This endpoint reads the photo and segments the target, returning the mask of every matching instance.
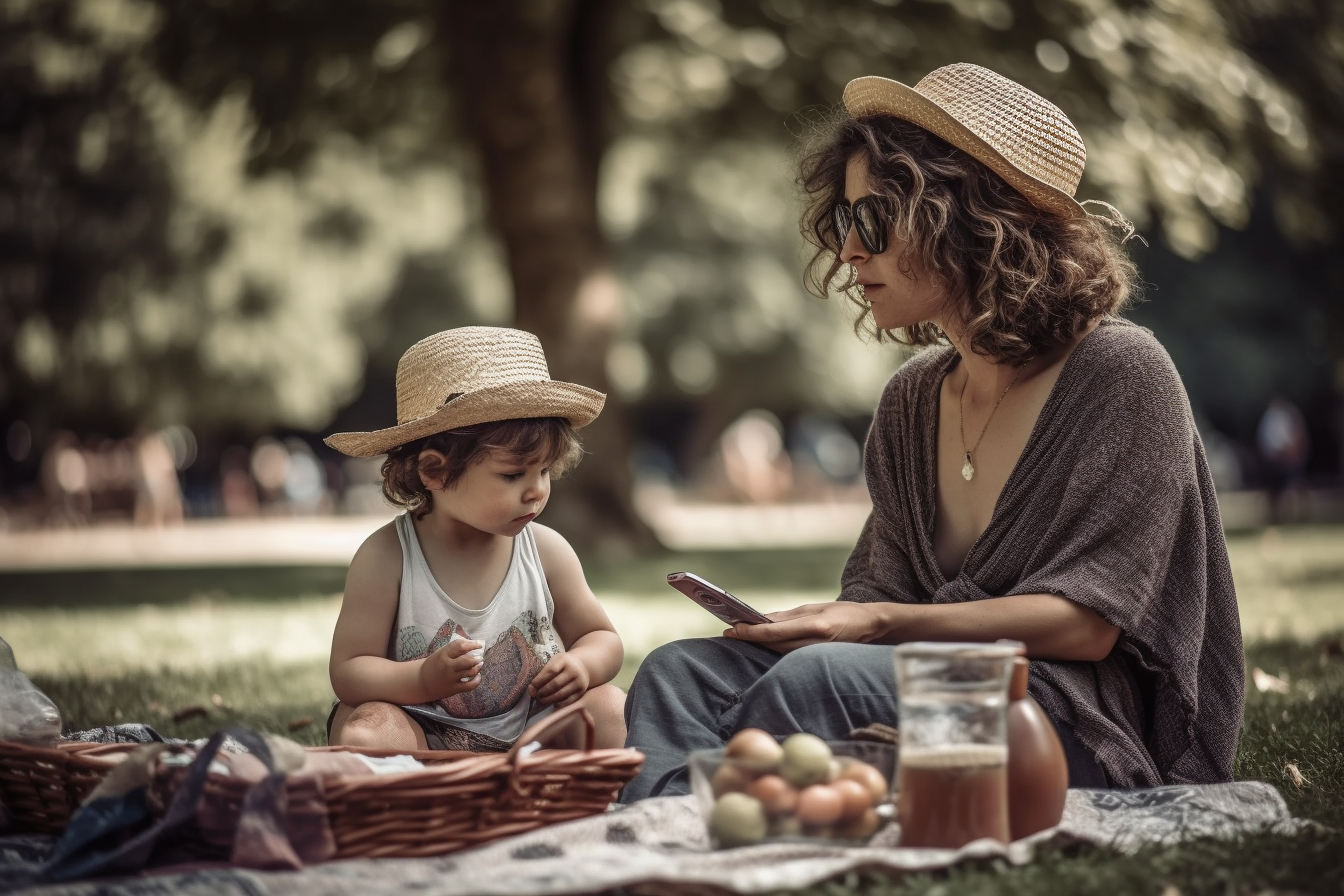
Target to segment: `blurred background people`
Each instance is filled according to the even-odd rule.
[[[1256,430],[1256,443],[1269,496],[1272,521],[1286,521],[1302,515],[1301,490],[1310,450],[1309,436],[1302,413],[1296,405],[1281,394],[1272,398],[1259,420]]]

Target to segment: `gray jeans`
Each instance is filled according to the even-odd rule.
[[[647,756],[642,772],[622,790],[623,803],[653,796],[689,793],[691,788],[685,761],[690,750],[720,748],[738,730],[755,726],[778,736],[804,730],[829,740],[844,740],[851,730],[873,723],[899,725],[892,651],[889,646],[834,643],[813,645],[782,655],[753,644],[724,638],[678,640],[655,649],[640,665],[626,700],[627,746],[641,750]],[[1069,765],[1071,787],[1107,787],[1106,777],[1094,756],[1075,739],[1069,729],[1056,721]]]

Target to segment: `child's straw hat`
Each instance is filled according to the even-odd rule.
[[[552,380],[540,342],[535,335],[522,330],[490,327],[463,327],[441,332],[417,342],[402,355],[397,367],[397,426],[370,432],[337,433],[325,439],[326,444],[350,456],[371,457],[411,441],[456,428],[509,419],[548,417],[564,417],[577,429],[595,420],[605,402],[605,394],[576,384]]]
[[[1083,216],[1089,213],[1073,198],[1086,161],[1086,150],[1079,131],[1058,107],[1016,82],[980,66],[960,62],[931,71],[912,88],[893,80],[871,75],[850,81],[843,93],[844,106],[855,118],[884,114],[912,122],[966,152],[996,172],[1039,209],[1066,216]]]

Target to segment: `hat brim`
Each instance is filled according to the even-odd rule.
[[[916,124],[971,155],[1002,177],[1039,209],[1069,217],[1086,217],[1089,213],[1073,196],[1024,172],[1015,166],[994,148],[936,103],[903,83],[878,76],[864,76],[849,82],[844,91],[843,104],[849,113],[857,118],[885,114]]]
[[[549,380],[513,382],[468,393],[448,402],[431,415],[377,431],[337,433],[325,439],[325,444],[344,454],[355,457],[374,457],[402,444],[452,429],[500,420],[548,417],[564,417],[576,429],[591,423],[599,414],[605,402],[605,394],[576,384]]]

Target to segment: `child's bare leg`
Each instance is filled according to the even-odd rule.
[[[342,703],[337,709],[333,718],[329,740],[329,744],[374,749],[397,750],[427,750],[428,746],[422,729],[404,710],[393,704],[381,702],[367,702],[354,707]]]
[[[625,692],[610,684],[598,686],[587,691],[577,702],[588,710],[595,722],[596,733],[594,746],[599,749],[620,748],[625,744],[626,732],[624,716]]]

